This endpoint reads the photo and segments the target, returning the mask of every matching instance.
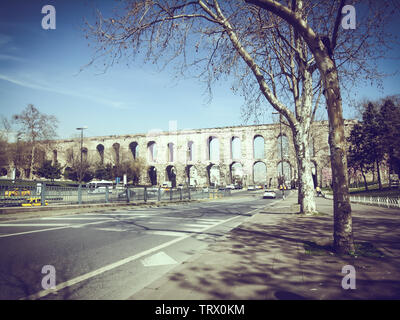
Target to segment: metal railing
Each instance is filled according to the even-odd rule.
[[[165,189],[157,187],[134,187],[136,186],[95,189],[83,186],[75,187],[69,187],[49,185],[42,183],[35,185],[0,185],[0,207],[14,207],[29,203],[34,198],[38,199],[41,204],[46,203],[50,205],[80,204],[89,203],[137,202],[158,201],[183,201],[199,199],[217,199],[231,195],[231,190],[227,189],[224,190],[196,188],[192,187],[172,188]]]
[[[354,203],[366,204],[371,205],[380,206],[390,208],[400,208],[400,197],[392,198],[394,197],[382,197],[362,196],[350,196],[350,201]],[[323,196],[327,199],[333,199],[333,195],[327,194]]]

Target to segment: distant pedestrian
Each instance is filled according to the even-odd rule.
[[[322,196],[321,190],[319,186],[317,186],[316,189],[317,196],[318,198],[321,194]]]

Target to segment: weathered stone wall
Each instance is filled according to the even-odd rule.
[[[83,148],[87,148],[87,158],[93,163],[100,162],[101,157],[98,148],[100,144],[104,146],[104,163],[111,163],[115,166],[119,154],[119,161],[133,161],[133,156],[129,144],[137,142],[137,156],[145,161],[146,165],[141,177],[141,184],[150,184],[148,168],[153,167],[157,170],[157,184],[161,184],[168,180],[167,167],[173,166],[176,173],[176,184],[186,184],[186,166],[192,166],[196,168],[198,176],[195,180],[198,185],[209,185],[209,168],[213,165],[218,166],[220,171],[219,184],[224,185],[232,183],[231,168],[233,163],[240,163],[243,169],[243,184],[248,185],[254,183],[254,163],[261,162],[266,165],[266,177],[264,182],[276,187],[278,175],[278,165],[281,160],[279,153],[279,142],[280,128],[279,124],[256,125],[174,131],[162,132],[151,132],[147,134],[139,134],[119,136],[87,137],[83,139]],[[327,121],[313,123],[312,131],[313,145],[312,159],[315,166],[316,179],[318,184],[322,184],[322,170],[329,170],[330,166],[328,138],[328,125]],[[69,140],[56,140],[52,145],[52,149],[47,152],[47,159],[53,159],[56,151],[57,159],[62,165],[67,165],[68,150],[74,150],[74,154],[79,157],[80,138]],[[290,164],[292,178],[296,180],[297,172],[297,165],[290,128],[282,124],[282,134],[288,138],[289,144],[289,155],[285,161]],[[211,161],[209,157],[209,137],[216,137],[219,142],[219,159]],[[259,159],[254,157],[254,138],[258,136],[264,137],[264,157]],[[240,159],[232,159],[231,145],[233,137],[239,137],[241,145]],[[157,157],[153,160],[151,159],[148,144],[153,141],[156,143]],[[188,142],[193,141],[193,160],[188,159]],[[173,161],[169,161],[169,151],[168,144],[173,143]],[[353,121],[346,121],[346,134],[350,131]],[[114,148],[119,143],[119,152]]]

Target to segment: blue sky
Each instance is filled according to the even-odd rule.
[[[213,100],[208,104],[204,85],[193,79],[176,81],[170,68],[160,73],[152,64],[144,65],[139,61],[127,67],[123,64],[112,67],[105,73],[100,73],[98,67],[89,67],[80,72],[80,68],[90,62],[93,53],[84,36],[83,28],[83,17],[92,17],[93,11],[96,5],[107,12],[112,6],[111,1],[32,0],[28,1],[16,0],[1,0],[0,8],[0,114],[9,117],[13,114],[19,113],[31,102],[43,113],[55,115],[60,120],[58,132],[59,138],[69,138],[79,134],[76,128],[84,125],[89,126],[84,135],[93,136],[123,134],[144,133],[156,128],[167,131],[169,120],[177,120],[178,129],[193,128],[208,128],[243,124],[240,109],[244,102],[242,96],[232,94],[230,80],[218,82],[213,88]],[[357,97],[374,99],[399,92],[400,76],[385,79],[383,92],[374,87],[359,87]],[[41,8],[47,4],[53,4],[56,9],[56,30],[44,30],[41,26],[42,17]],[[399,60],[381,62],[382,70],[389,72],[400,68]],[[344,101],[344,115],[349,118],[352,114]],[[393,56],[398,56],[398,52],[393,52]],[[272,121],[268,117],[265,122]]]

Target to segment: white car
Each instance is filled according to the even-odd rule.
[[[247,188],[248,191],[252,191],[257,189],[256,188],[255,185],[249,185]]]
[[[276,192],[273,190],[266,190],[263,195],[263,198],[266,199],[270,198],[275,199],[276,197]]]
[[[229,189],[234,190],[235,188],[236,187],[232,184],[229,185],[228,186],[227,184],[226,189]]]

